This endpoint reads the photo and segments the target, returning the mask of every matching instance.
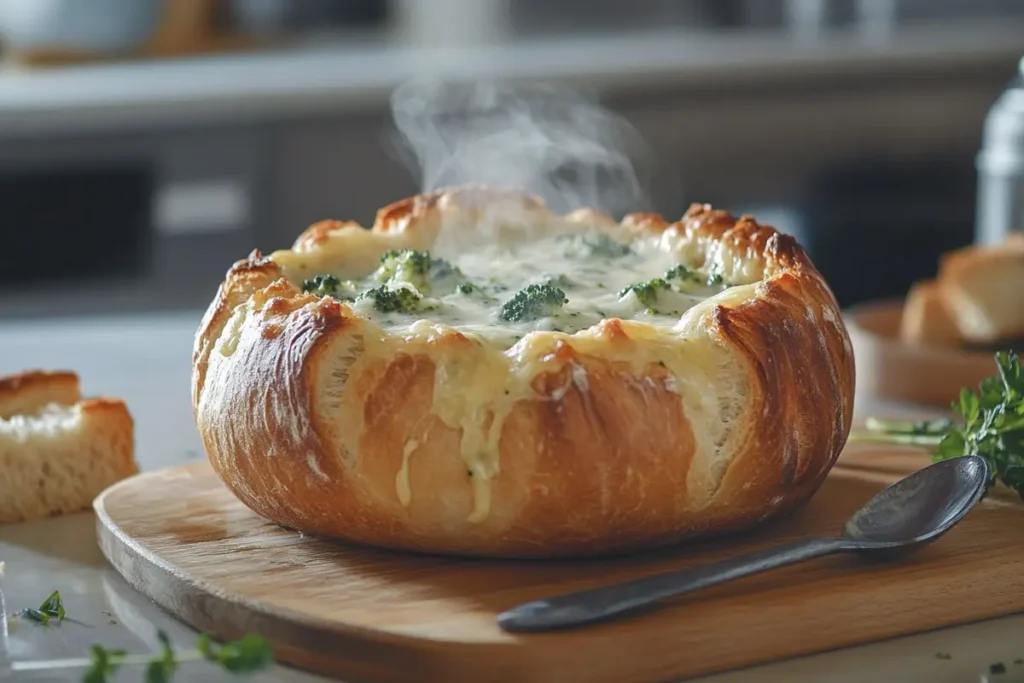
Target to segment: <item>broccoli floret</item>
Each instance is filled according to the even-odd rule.
[[[340,279],[332,275],[318,275],[304,281],[302,285],[302,290],[306,292],[311,292],[322,295],[330,295],[336,292],[341,283]]]
[[[632,291],[639,301],[648,308],[653,308],[658,298],[659,291],[671,289],[669,283],[663,278],[656,278],[651,280],[630,285],[623,289],[619,294],[620,298],[626,296]]]
[[[668,270],[662,278],[668,282],[677,281],[698,283],[702,281],[701,275],[697,272],[688,268],[683,265],[676,265]]]
[[[409,283],[421,291],[427,288],[427,281],[430,273],[431,257],[428,251],[410,250],[389,250],[382,255],[379,267],[372,277],[375,281],[382,282],[396,281]]]
[[[323,275],[318,275],[303,281],[302,286],[302,290],[306,292],[310,292],[320,296],[332,296],[337,299],[348,300],[353,299],[351,282],[344,282],[335,276],[328,274]]]
[[[682,265],[678,265],[669,269],[664,276],[664,279],[670,282],[678,281],[682,286],[689,283],[694,284],[702,284],[710,287],[724,284],[724,279],[720,272],[716,269],[705,275],[696,270],[692,270]]]
[[[503,304],[500,311],[500,319],[507,322],[527,322],[550,316],[556,313],[568,300],[563,290],[549,283],[531,284],[518,291],[514,296]]]
[[[562,239],[569,243],[564,253],[568,256],[578,256],[587,257],[598,256],[619,258],[631,254],[632,250],[629,245],[619,242],[604,233],[595,231],[568,236]]]
[[[422,298],[417,292],[407,287],[388,288],[385,284],[363,292],[358,297],[356,301],[370,299],[377,310],[386,313],[392,312],[409,313],[419,310]]]
[[[428,250],[389,250],[382,255],[379,267],[371,276],[373,281],[394,283],[398,282],[410,284],[422,293],[429,293],[433,286],[447,279],[456,278],[460,281],[465,279],[460,270],[444,259],[433,257]]]

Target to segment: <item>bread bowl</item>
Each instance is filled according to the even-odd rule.
[[[618,221],[591,209],[558,216],[539,198],[514,190],[460,186],[408,198],[381,209],[371,230],[350,222],[324,221],[308,227],[290,248],[264,255],[256,250],[229,269],[197,331],[193,353],[192,398],[196,423],[213,469],[243,504],[275,523],[310,533],[391,549],[475,556],[539,558],[621,553],[749,528],[799,506],[817,490],[846,442],[851,422],[855,372],[851,345],[835,298],[795,239],[748,218],[694,204],[678,223],[640,212]],[[463,292],[450,282],[436,292],[428,280],[414,314],[381,313],[366,289],[391,276],[392,291],[407,290],[408,277],[394,284],[396,250],[428,250],[474,286]],[[514,322],[515,289],[542,281],[565,295],[538,319]],[[671,274],[684,278],[647,297],[624,285]],[[324,275],[333,275],[334,294],[323,293]],[[354,300],[339,291],[363,289]]]

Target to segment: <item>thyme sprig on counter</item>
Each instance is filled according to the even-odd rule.
[[[98,645],[92,645],[90,656],[92,664],[83,679],[83,683],[108,683],[122,665],[146,665],[146,683],[169,683],[181,662],[205,660],[216,664],[226,671],[239,674],[256,672],[269,666],[274,660],[273,652],[269,644],[262,638],[254,634],[248,634],[237,640],[228,642],[217,648],[208,634],[201,634],[194,650],[175,651],[167,635],[161,630],[157,634],[161,644],[161,652],[155,655],[130,655],[122,650],[111,650]]]
[[[146,665],[146,683],[169,683],[181,662],[207,660],[232,673],[251,673],[268,667],[274,660],[274,652],[268,642],[256,634],[248,634],[237,640],[226,642],[218,648],[207,633],[200,634],[194,650],[175,651],[166,633],[158,630],[157,634],[162,650],[156,655],[131,655],[122,650],[109,649],[97,644],[92,645],[90,651],[91,664],[82,679],[83,683],[108,683],[120,667],[126,665]],[[56,590],[37,608],[24,608],[13,615],[48,627],[54,621],[63,622],[67,617],[60,593]]]
[[[1018,355],[1012,351],[1001,351],[994,355],[998,373],[980,382],[977,392],[968,387],[962,388],[958,399],[950,406],[957,419],[917,421],[894,421],[870,418],[866,422],[867,433],[851,434],[851,441],[870,441],[926,447],[935,462],[967,455],[978,455],[986,458],[990,471],[989,487],[999,481],[1024,499],[1024,376]]]

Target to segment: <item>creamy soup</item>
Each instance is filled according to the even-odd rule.
[[[553,330],[571,334],[609,318],[641,320],[660,326],[672,326],[687,309],[727,288],[719,275],[681,266],[653,239],[622,243],[596,230],[569,234],[561,234],[513,244],[489,244],[444,259],[422,250],[391,250],[383,256],[376,271],[356,279],[343,279],[344,274],[324,274],[303,280],[304,289],[350,301],[353,309],[387,329],[401,329],[423,319],[447,325],[484,341],[508,347],[533,330]]]

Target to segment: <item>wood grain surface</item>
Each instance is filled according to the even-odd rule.
[[[962,386],[975,388],[984,379],[997,373],[994,352],[952,349],[904,344],[899,338],[898,332],[903,306],[901,301],[883,301],[863,304],[849,309],[844,315],[856,360],[857,394],[884,399],[934,406],[945,410],[958,397]]]
[[[714,560],[800,537],[837,533],[848,514],[897,476],[927,463],[922,454],[859,450],[834,470],[819,493],[799,513],[752,533],[658,552],[600,561],[472,561],[378,551],[304,536],[269,523],[242,506],[219,482],[206,463],[142,474],[111,487],[95,501],[101,547],[108,560],[129,582],[186,623],[227,639],[254,630],[271,640],[281,662],[351,681],[502,681],[615,682],[676,680],[1024,610],[1024,546],[1017,542],[1024,519],[1024,505],[989,498],[941,540],[900,562],[876,563],[845,555],[826,558],[744,579],[683,598],[641,615],[580,630],[528,635],[506,634],[495,625],[496,614],[522,601]]]

